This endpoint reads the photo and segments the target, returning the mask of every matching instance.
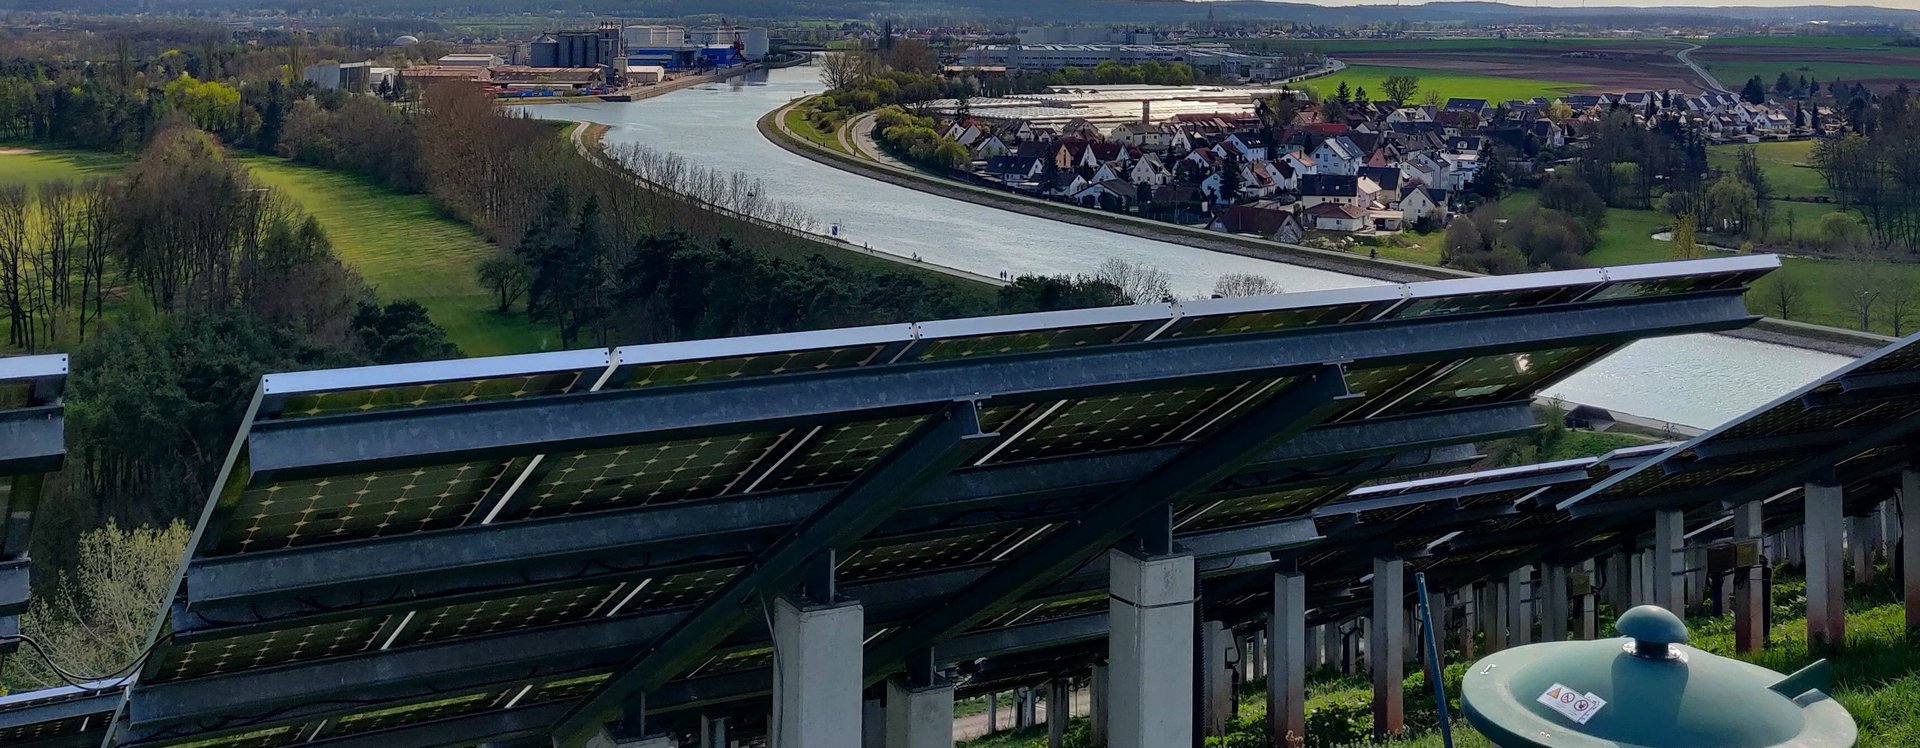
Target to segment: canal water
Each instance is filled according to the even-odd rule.
[[[1267,276],[1289,291],[1372,285],[1382,281],[1139,238],[944,198],[861,176],[796,156],[766,141],[755,128],[758,118],[795,98],[821,90],[816,68],[802,67],[755,73],[638,102],[526,106],[538,117],[603,123],[612,127],[605,139],[611,144],[638,142],[714,168],[742,172],[762,182],[769,195],[802,206],[822,227],[838,226],[841,237],[873,249],[984,274],[1086,274],[1111,257],[1160,268],[1168,274],[1176,294],[1186,297],[1205,295],[1222,274],[1249,273]],[[1762,404],[1844,364],[1846,357],[1704,333],[1636,343],[1552,388],[1549,395],[1656,420],[1707,429]]]

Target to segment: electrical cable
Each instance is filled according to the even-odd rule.
[[[36,639],[24,634],[0,635],[0,642],[18,642],[26,644],[59,678],[70,686],[88,691],[105,691],[124,686],[133,676],[135,672],[168,637],[161,637],[147,647],[127,664],[105,675],[93,677],[76,674],[61,666]],[[106,682],[118,679],[112,683]]]

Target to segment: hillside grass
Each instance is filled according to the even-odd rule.
[[[1343,81],[1351,88],[1366,87],[1371,98],[1383,97],[1382,82],[1389,76],[1408,75],[1419,77],[1422,99],[1428,91],[1438,91],[1443,98],[1475,98],[1497,101],[1543,96],[1554,97],[1589,87],[1588,84],[1527,78],[1492,76],[1446,70],[1391,66],[1351,65],[1336,74],[1313,79],[1305,84],[1324,96],[1331,95]]]
[[[1834,683],[1829,695],[1846,707],[1859,727],[1859,746],[1920,746],[1920,648],[1913,645],[1905,632],[1904,613],[1886,566],[1881,565],[1875,583],[1848,587],[1847,649],[1834,659]],[[1817,660],[1806,647],[1804,581],[1782,575],[1777,577],[1774,596],[1774,624],[1767,649],[1743,656],[1734,651],[1731,615],[1691,617],[1688,622],[1692,646],[1721,656],[1738,658],[1787,675]],[[1325,667],[1308,673],[1306,707],[1310,716],[1321,709],[1351,709],[1371,702],[1371,679],[1363,672],[1348,677]],[[1430,710],[1431,702],[1417,706],[1409,702],[1410,728],[1422,730],[1393,741],[1350,743],[1348,748],[1391,746],[1406,748],[1439,748],[1445,743],[1437,730],[1413,724],[1414,715]],[[1046,745],[1045,726],[1016,733],[1006,733],[961,744],[970,748],[1040,748]],[[1493,744],[1473,729],[1458,709],[1459,693],[1450,691],[1454,746],[1461,748],[1488,748]],[[1239,720],[1258,724],[1265,716],[1264,684],[1257,681],[1239,698]],[[1427,694],[1420,666],[1409,664],[1409,697]],[[1613,637],[1612,620],[1602,622],[1601,637]],[[1457,661],[1449,666],[1449,681],[1465,667]]]
[[[1756,157],[1774,195],[1800,197],[1827,196],[1831,194],[1823,177],[1809,164],[1814,141],[1810,140],[1792,141],[1768,141],[1750,145],[1727,144],[1707,147],[1710,168],[1724,172],[1731,172],[1736,168],[1738,150],[1747,147],[1754,148]]]
[[[365,178],[270,157],[252,156],[240,159],[260,181],[289,195],[321,223],[341,260],[368,281],[381,301],[409,297],[421,303],[468,357],[550,350],[559,346],[555,331],[527,322],[523,315],[496,315],[490,296],[475,277],[478,264],[502,250],[484,239],[472,226],[437,213],[426,196],[395,193]]]
[[[40,150],[29,147],[16,147],[0,144],[0,186],[26,185],[31,186],[45,182],[64,179],[78,181],[94,176],[106,176],[117,172],[131,162],[126,157],[112,153],[69,150]]]

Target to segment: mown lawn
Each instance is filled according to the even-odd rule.
[[[77,181],[93,176],[106,176],[124,168],[129,160],[121,155],[99,152],[64,150],[39,150],[29,147],[12,147],[0,144],[0,185],[36,185],[43,182],[63,179]]]
[[[339,257],[368,281],[382,300],[409,298],[420,301],[468,357],[548,350],[559,346],[554,330],[528,323],[523,316],[494,314],[490,297],[476,277],[475,267],[501,249],[488,242],[471,226],[436,213],[426,196],[398,194],[357,176],[301,165],[279,158],[249,157],[242,159],[258,180],[287,194],[318,219],[327,232]]]
[[[1739,149],[1747,147],[1754,147],[1756,157],[1774,195],[1779,196],[1805,197],[1826,195],[1830,193],[1824,178],[1809,165],[1813,140],[1769,141],[1748,146],[1735,144],[1710,146],[1707,151],[1710,168],[1731,173],[1736,167]]]
[[[1535,96],[1560,96],[1572,90],[1586,88],[1588,84],[1536,79],[1482,75],[1445,70],[1371,65],[1352,65],[1338,73],[1308,81],[1305,85],[1314,88],[1323,96],[1331,95],[1343,81],[1351,88],[1365,87],[1372,98],[1384,96],[1381,84],[1388,76],[1409,75],[1418,77],[1420,82],[1419,98],[1424,99],[1428,91],[1437,91],[1442,98],[1476,98],[1498,101],[1529,98]]]
[[[834,132],[820,132],[807,117],[805,105],[788,108],[784,114],[784,123],[789,130],[810,142],[836,152],[851,156],[856,154],[849,153],[842,146]]]

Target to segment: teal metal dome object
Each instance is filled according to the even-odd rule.
[[[1474,663],[1463,680],[1462,707],[1473,726],[1495,744],[1507,748],[1754,748],[1765,747],[1846,748],[1856,743],[1857,728],[1847,711],[1823,692],[1830,686],[1831,666],[1823,660],[1789,676],[1734,659],[1720,657],[1686,645],[1689,638],[1684,622],[1662,607],[1640,606],[1625,612],[1616,623],[1622,638],[1535,644],[1502,651]]]

